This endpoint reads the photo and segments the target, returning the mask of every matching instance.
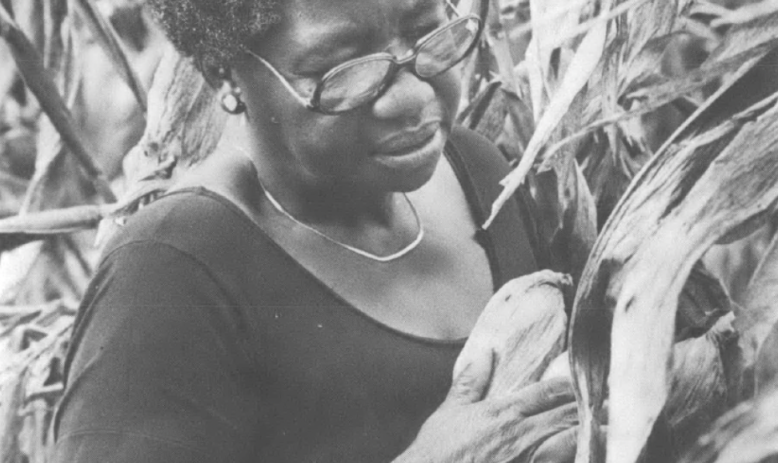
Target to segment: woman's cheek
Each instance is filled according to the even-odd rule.
[[[438,96],[444,109],[444,113],[445,123],[449,129],[452,125],[459,108],[461,89],[462,64],[460,64],[439,76],[436,77],[431,80]]]

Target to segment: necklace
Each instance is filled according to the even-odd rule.
[[[330,242],[359,255],[379,262],[389,262],[397,259],[405,255],[417,247],[424,237],[424,229],[417,211],[413,204],[404,192],[403,195],[408,203],[413,213],[419,231],[415,239],[409,245],[395,253],[385,256],[379,256],[341,242],[334,239],[320,231],[298,220],[287,211],[281,205],[270,193],[267,189],[263,187],[264,193],[269,201],[277,211],[295,223]]]

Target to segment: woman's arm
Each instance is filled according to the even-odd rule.
[[[251,452],[250,443],[256,441],[259,416],[256,381],[250,355],[241,348],[245,335],[236,315],[237,309],[204,267],[188,255],[169,246],[155,243],[134,243],[125,245],[112,253],[100,268],[82,305],[68,358],[67,387],[54,423],[57,441],[54,461],[62,463],[102,462],[181,462],[242,461]]]

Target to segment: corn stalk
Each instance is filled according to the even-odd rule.
[[[116,199],[102,172],[86,148],[77,130],[70,112],[44,66],[38,52],[24,34],[15,23],[5,7],[0,4],[0,34],[8,43],[16,64],[27,85],[36,96],[40,104],[65,143],[76,158],[93,183],[96,190],[105,201],[112,202]]]

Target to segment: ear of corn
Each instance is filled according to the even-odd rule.
[[[486,396],[501,396],[539,380],[552,360],[561,354],[564,349],[567,321],[563,293],[571,284],[570,278],[547,270],[515,279],[506,284],[492,297],[474,327],[458,359],[454,371],[454,376],[476,358],[490,352],[494,353],[494,369]]]

